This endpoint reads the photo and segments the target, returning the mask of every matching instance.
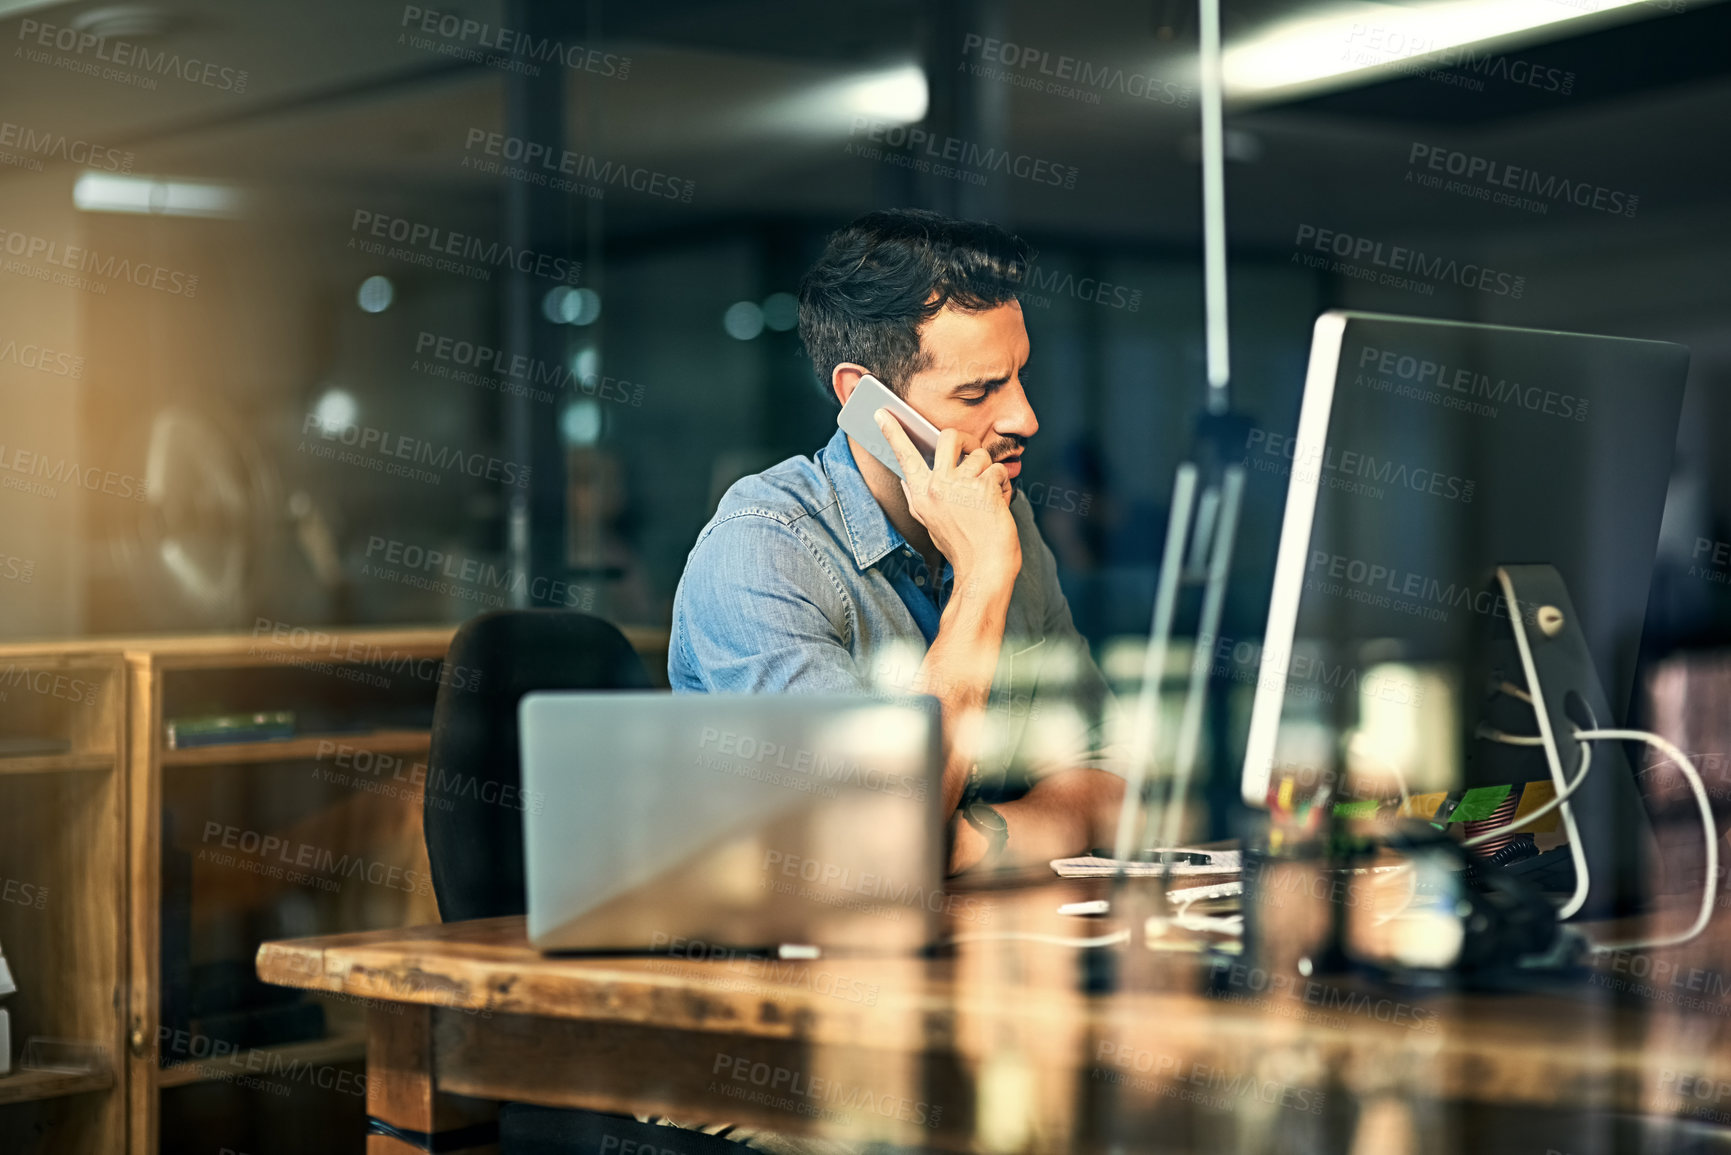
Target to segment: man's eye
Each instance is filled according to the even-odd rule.
[[[970,406],[977,406],[987,399],[990,394],[984,393],[974,396],[962,396],[958,399],[964,404]]]

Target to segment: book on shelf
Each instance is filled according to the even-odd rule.
[[[295,736],[295,715],[293,711],[266,711],[262,712],[203,716],[169,720],[165,723],[167,749],[183,749],[224,744],[286,740]]]

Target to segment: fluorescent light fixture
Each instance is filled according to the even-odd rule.
[[[914,124],[925,118],[929,105],[929,91],[924,70],[914,62],[879,69],[840,76],[828,76],[811,85],[797,87],[762,104],[747,120],[754,129],[775,134],[792,133],[818,137],[846,136],[870,122],[886,125]]]
[[[74,205],[82,211],[221,218],[235,217],[240,214],[241,198],[237,190],[225,185],[86,171],[77,178],[73,192]]]
[[[1332,79],[1360,74],[1371,80],[1379,70],[1408,61],[1416,62],[1446,50],[1522,34],[1541,28],[1633,6],[1642,0],[1444,0],[1412,6],[1344,0],[1322,10],[1281,20],[1225,50],[1226,88],[1231,95],[1251,96],[1323,87]]]

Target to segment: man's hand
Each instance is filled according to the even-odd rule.
[[[899,423],[887,409],[878,409],[873,416],[901,464],[904,490],[912,516],[920,522],[954,570],[959,587],[964,582],[1012,585],[1021,567],[1020,541],[1009,505],[1013,492],[1005,466],[994,463],[983,448],[961,456],[958,431],[942,430],[936,447],[935,464],[930,469]]]

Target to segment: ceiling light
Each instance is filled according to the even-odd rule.
[[[929,91],[924,71],[919,65],[910,63],[882,71],[849,78],[841,81],[835,95],[850,114],[901,124],[917,123],[925,117],[929,104]]]
[[[1284,19],[1225,49],[1224,68],[1228,94],[1254,96],[1334,86],[1324,83],[1342,76],[1362,75],[1367,80],[1393,65],[1430,56],[1451,49],[1512,36],[1637,4],[1642,0],[1598,0],[1590,11],[1553,0],[1442,0],[1417,7],[1355,0],[1340,0],[1322,10]]]

